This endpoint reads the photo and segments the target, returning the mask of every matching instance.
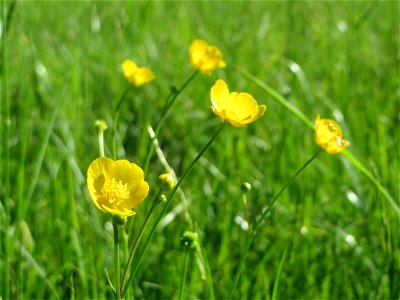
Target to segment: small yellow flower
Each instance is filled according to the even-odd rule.
[[[155,77],[151,70],[148,68],[142,67],[138,67],[134,61],[127,59],[122,63],[122,67],[123,73],[125,77],[128,81],[136,86],[140,86],[150,82],[155,79]]]
[[[263,115],[266,109],[265,105],[258,106],[257,101],[249,94],[244,92],[240,93],[235,92],[229,93],[227,85],[223,80],[219,79],[211,89],[211,100],[212,104],[211,108],[214,113],[220,117],[223,121],[226,120],[236,127],[240,127],[255,121]]]
[[[338,153],[350,145],[350,143],[342,138],[342,132],[340,127],[335,121],[328,119],[320,119],[320,115],[317,115],[315,122],[315,142],[323,148],[325,149],[325,151],[331,154],[336,154]]]
[[[205,40],[197,39],[192,42],[189,51],[190,62],[194,68],[199,70],[203,73],[208,74],[218,68],[225,68],[226,64],[222,57],[222,53],[217,47],[209,45]]]
[[[144,174],[142,169],[137,165],[126,160],[119,160],[115,161],[109,158],[101,157],[93,161],[88,168],[87,177],[87,182],[89,193],[95,205],[104,212],[109,212],[115,215],[124,216],[133,216],[135,213],[132,209],[139,205],[142,200],[146,197],[149,191],[149,185],[144,179]]]

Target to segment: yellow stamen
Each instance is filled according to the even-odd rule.
[[[128,190],[127,183],[123,184],[121,180],[117,182],[114,177],[111,179],[106,181],[103,186],[99,195],[98,196],[100,202],[107,202],[113,205],[118,205],[123,201],[128,199],[130,195],[130,191]]]

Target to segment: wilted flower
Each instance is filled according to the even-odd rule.
[[[342,132],[340,127],[335,121],[328,119],[320,119],[320,115],[317,115],[315,122],[315,142],[323,148],[325,149],[325,151],[331,154],[336,154],[338,153],[351,144],[342,138]]]
[[[265,105],[258,106],[257,102],[250,94],[242,92],[240,93],[235,92],[229,93],[227,85],[223,80],[219,79],[211,89],[211,93],[212,111],[220,117],[223,121],[226,120],[236,127],[240,127],[255,121],[263,115],[266,109]]]
[[[226,66],[226,64],[222,57],[222,53],[217,47],[209,45],[208,43],[201,39],[197,39],[192,42],[189,51],[190,62],[193,67],[199,70],[203,73],[208,74],[218,68],[222,68]]]
[[[151,70],[148,68],[142,67],[138,67],[134,61],[127,59],[122,63],[122,67],[123,73],[125,77],[128,81],[136,86],[140,86],[150,82],[151,81],[155,79],[155,77]]]
[[[136,213],[132,210],[147,196],[149,189],[149,185],[144,179],[144,174],[142,169],[137,165],[126,160],[119,160],[115,161],[109,158],[101,157],[93,161],[88,168],[87,177],[87,182],[89,193],[95,205],[104,212],[109,212],[115,215],[124,216],[131,216]]]

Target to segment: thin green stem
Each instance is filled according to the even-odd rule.
[[[256,84],[263,90],[273,97],[273,99],[283,106],[296,117],[304,123],[308,127],[314,131],[314,124],[308,120],[304,113],[288,101],[281,95],[276,91],[267,85],[262,81],[253,75],[243,68],[239,66],[234,66],[236,70],[237,70]],[[345,149],[340,154],[347,158],[349,162],[369,180],[386,199],[396,212],[400,216],[400,207],[389,193],[379,181],[375,177],[360,161],[360,160],[353,156],[349,151]]]
[[[103,135],[104,131],[103,130],[99,130],[98,136],[99,150],[100,156],[103,157],[105,156],[104,145],[104,133]]]
[[[120,269],[119,250],[119,225],[118,225],[116,220],[114,218],[113,222],[114,236],[114,255],[115,275],[115,291],[116,291],[115,295],[115,299],[119,300],[121,299],[119,291],[120,277]]]
[[[137,249],[139,243],[143,235],[144,231],[147,226],[154,211],[156,207],[160,202],[159,197],[162,192],[161,188],[160,190],[154,199],[151,207],[141,228],[133,244],[132,244],[128,260],[125,267],[123,277],[121,282],[120,295],[124,295],[125,284],[128,271],[135,253]]]
[[[114,112],[116,115],[119,111],[120,107],[125,99],[126,96],[132,87],[131,85],[129,86],[128,86],[120,98],[120,99],[115,108]]]
[[[113,159],[116,160],[117,158],[117,151],[116,140],[117,130],[117,126],[119,115],[120,106],[121,106],[131,88],[131,86],[129,86],[124,92],[120,98],[120,99],[115,108],[114,115],[115,113],[113,128]]]
[[[248,214],[247,203],[247,198],[246,193],[243,193],[242,195],[242,199],[244,214],[244,218],[247,223],[250,229],[250,223]]]
[[[127,281],[127,286],[130,285],[137,272],[144,254],[153,236],[158,225],[166,213],[170,206],[172,202],[174,196],[183,181],[194,166],[201,157],[210,146],[215,139],[221,131],[225,123],[222,123],[220,127],[214,135],[204,147],[198,154],[185,171],[169,195],[167,200],[162,210],[158,216],[147,238],[144,243],[143,247],[140,252],[134,264],[130,275]],[[122,295],[122,298],[125,294],[127,289],[125,289]]]
[[[279,192],[274,196],[271,202],[268,207],[264,210],[260,216],[257,221],[255,221],[252,227],[252,230],[246,241],[246,243],[240,258],[239,265],[233,281],[233,285],[230,292],[229,297],[231,299],[235,288],[239,280],[240,276],[244,263],[245,257],[249,250],[251,244],[259,228],[262,223],[266,218],[274,205],[281,195],[286,189],[304,169],[324,150],[321,149],[315,154],[299,169],[297,171],[281,188]]]
[[[173,105],[177,98],[191,81],[193,80],[198,73],[197,69],[184,83],[175,93],[171,95],[171,100],[168,99],[170,97],[168,97],[165,105],[159,121],[158,122],[155,128],[155,135],[153,139],[153,140],[158,138],[158,135],[168,112]],[[143,169],[146,176],[148,169],[151,158],[154,151],[154,149],[152,141],[149,144],[149,146]]]
[[[180,295],[179,299],[181,300],[184,299],[183,294],[184,296],[184,291],[186,280],[188,266],[189,258],[189,246],[185,246],[184,261],[184,268],[182,278],[180,291]]]

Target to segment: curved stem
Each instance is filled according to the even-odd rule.
[[[154,199],[152,205],[146,218],[131,248],[128,260],[126,264],[123,276],[121,283],[120,292],[119,290],[120,295],[123,295],[124,293],[126,279],[129,268],[139,243],[143,235],[144,231],[147,226],[152,215],[158,203],[160,203],[159,198],[160,195],[162,191],[160,190]]]
[[[155,131],[155,135],[153,139],[157,139],[161,128],[167,114],[177,98],[191,81],[193,80],[198,73],[197,69],[186,81],[181,87],[178,91],[171,95],[171,100],[169,100],[170,97],[168,97],[162,113],[160,119],[157,124]],[[144,173],[146,176],[148,169],[149,165],[154,149],[152,141],[149,145],[149,147],[145,161],[143,171],[144,169]]]
[[[274,205],[281,195],[286,189],[304,169],[324,150],[322,148],[315,154],[299,169],[297,171],[281,188],[279,192],[274,196],[271,202],[268,207],[264,210],[260,216],[257,221],[255,221],[253,225],[252,230],[246,241],[246,243],[240,258],[239,265],[233,281],[233,285],[229,295],[229,299],[231,299],[235,288],[239,280],[240,274],[242,270],[244,263],[245,257],[249,250],[251,244],[256,234],[258,229],[262,223],[266,218]]]
[[[169,195],[167,200],[162,210],[158,216],[146,240],[145,241],[142,249],[138,256],[136,261],[132,269],[132,271],[127,281],[127,285],[130,285],[139,267],[144,254],[154,234],[157,227],[161,220],[164,216],[169,208],[172,202],[174,196],[183,181],[199,159],[209,147],[221,131],[225,123],[222,123],[220,128],[218,130],[214,135],[194,159],[189,166],[185,171]],[[121,295],[123,297],[126,292],[126,288]]]

